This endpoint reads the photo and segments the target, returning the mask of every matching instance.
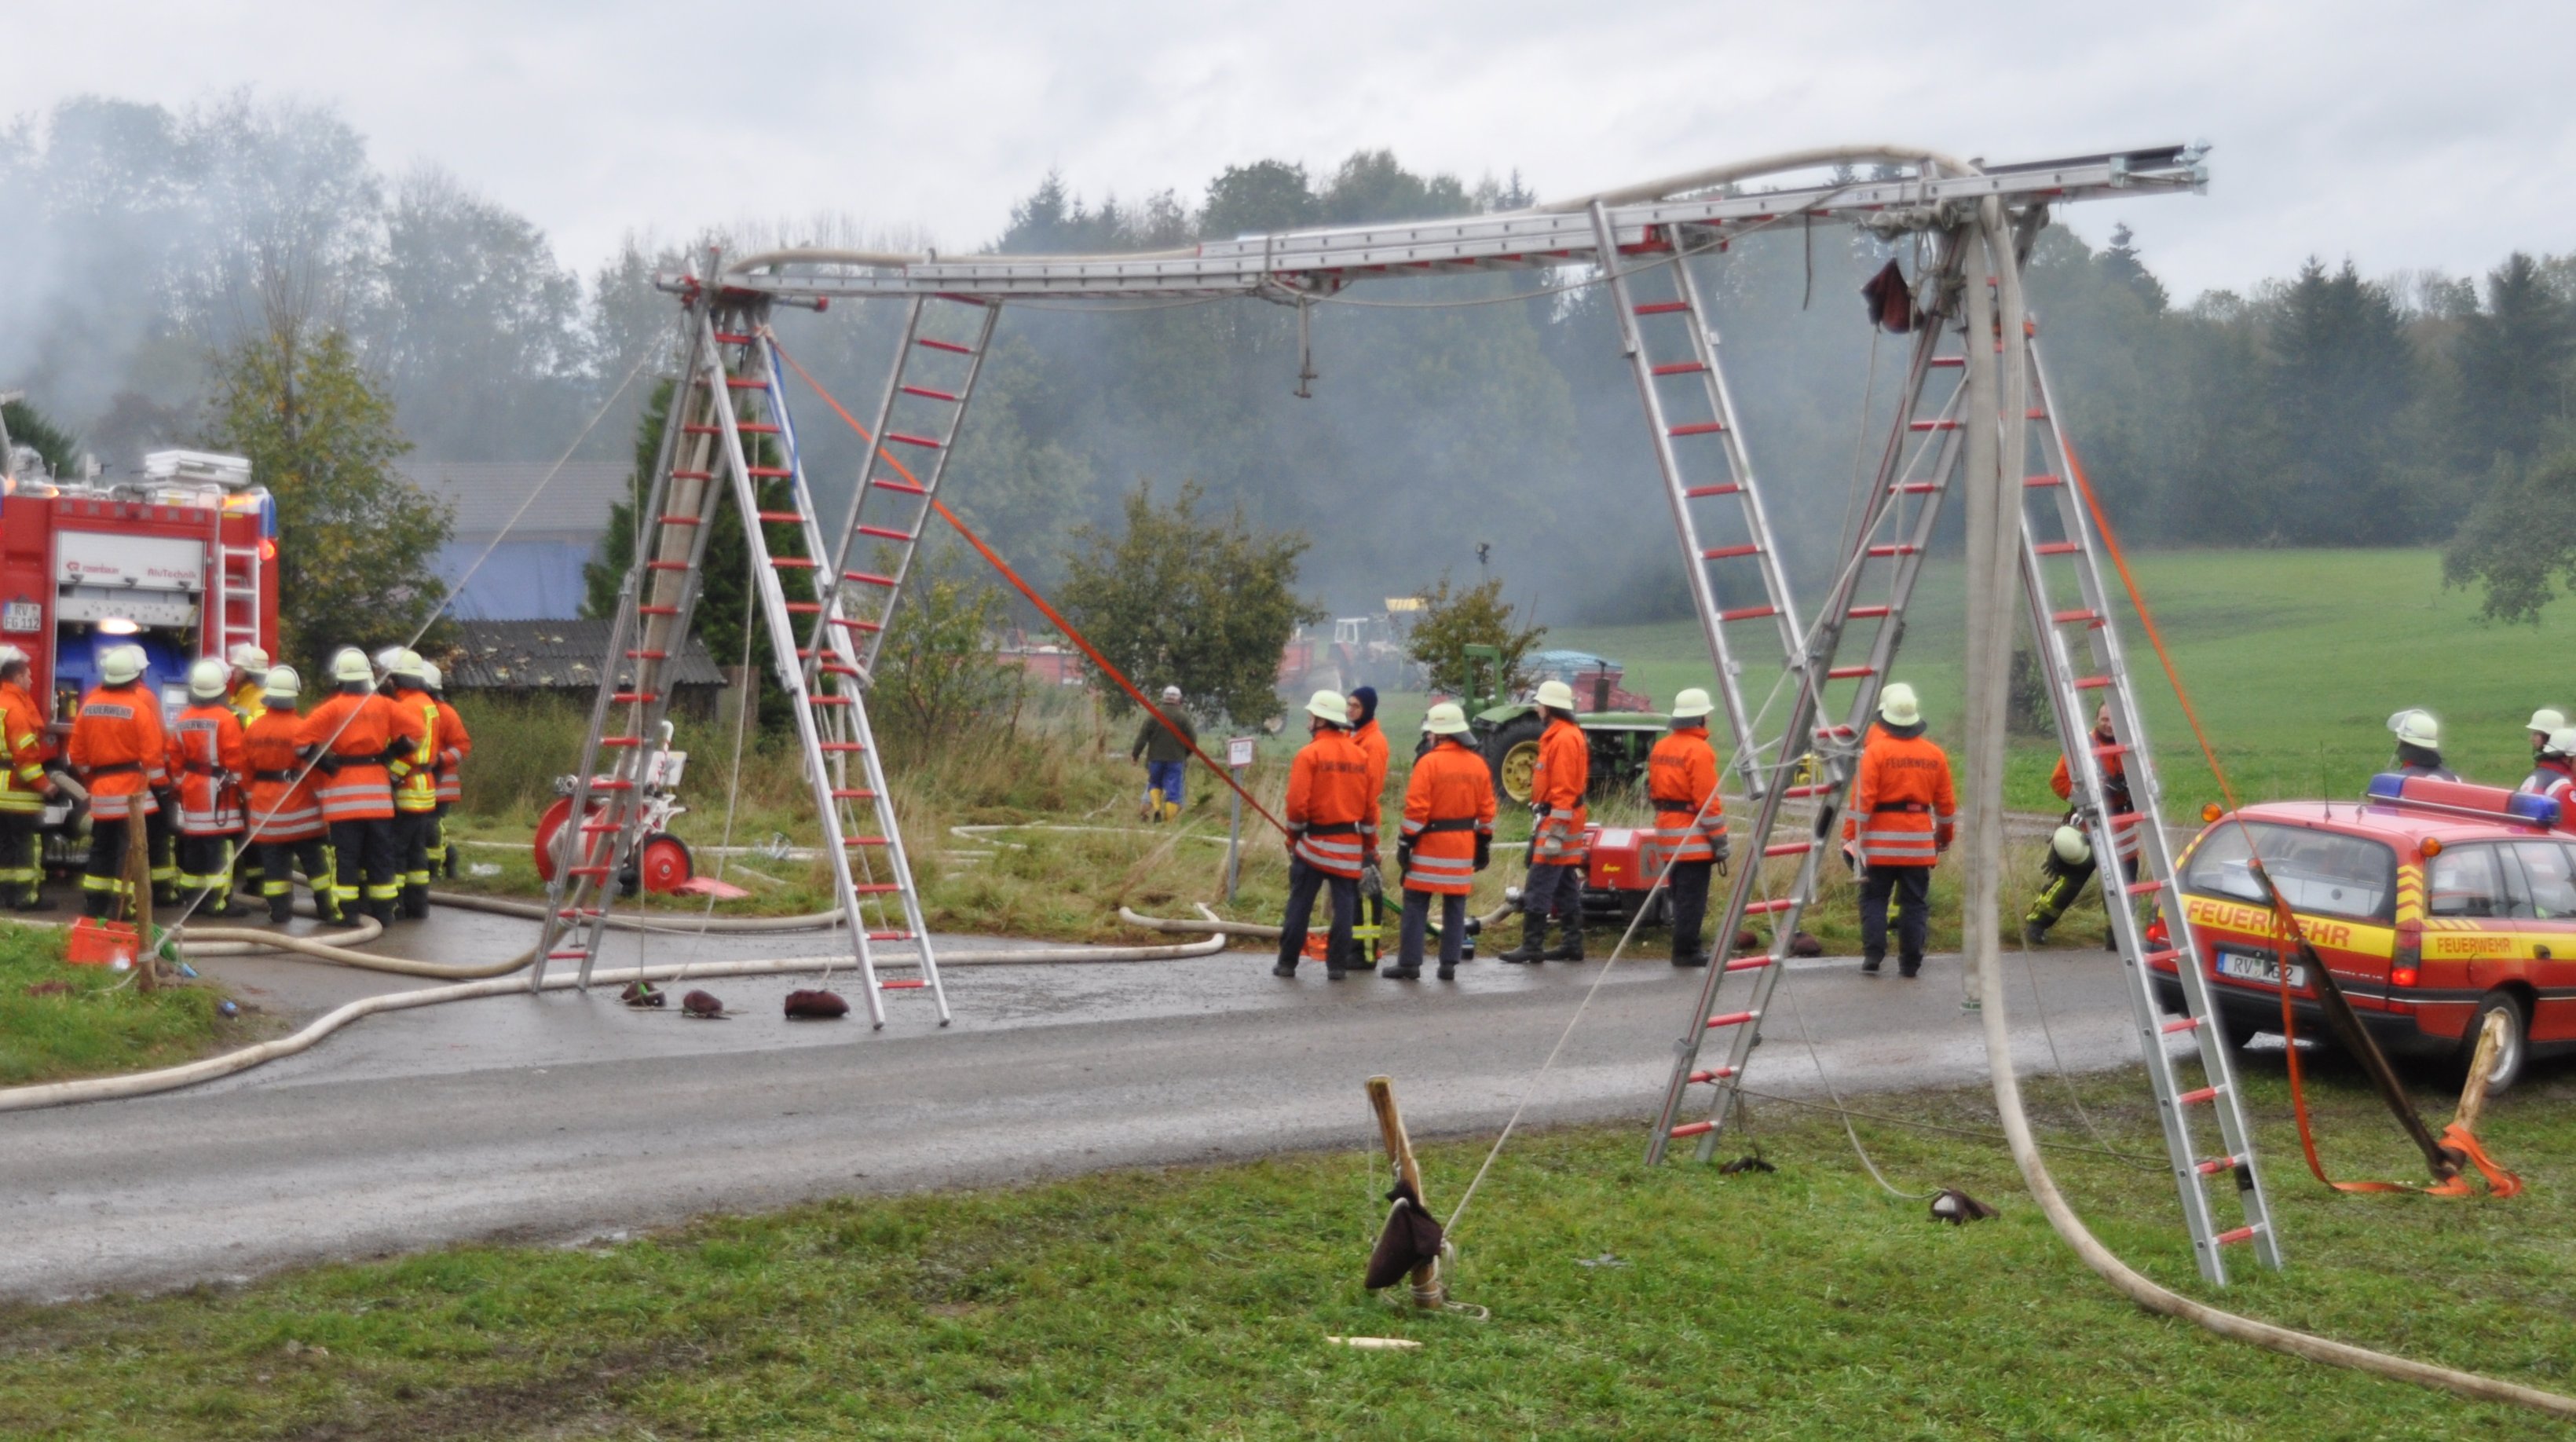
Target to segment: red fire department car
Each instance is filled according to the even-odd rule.
[[[2254,804],[2211,823],[2183,854],[2180,891],[2229,1040],[2239,1046],[2256,1032],[2281,1032],[2280,969],[2287,962],[2295,1028],[2305,1037],[2326,1036],[2314,980],[2268,909],[2249,862],[2258,859],[2367,1030],[2391,1054],[2464,1056],[2491,1011],[2505,1014],[2509,1033],[2489,1089],[2510,1087],[2533,1058],[2576,1050],[2576,837],[2561,831],[2558,803],[2493,787],[2383,774],[2373,779],[2361,804],[2307,801]],[[2171,954],[2153,965],[2157,994],[2168,1012],[2183,1011]]]

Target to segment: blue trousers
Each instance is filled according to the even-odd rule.
[[[1182,804],[1187,766],[1186,760],[1148,762],[1147,791],[1161,790],[1163,800],[1176,806]]]

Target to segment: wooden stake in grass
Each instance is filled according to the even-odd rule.
[[[2503,1011],[2494,1011],[2487,1015],[2474,1050],[2453,1124],[2462,1131],[2475,1133],[2487,1096],[2487,1087],[2509,1023]]]
[[[1366,1092],[1380,1128],[1382,1139],[1393,1167],[1427,1213],[1428,1205],[1419,1168],[1392,1092],[1392,1078],[1381,1074],[1366,1081]],[[1439,1309],[1445,1301],[1445,1291],[1440,1280],[1437,1258],[1416,1266],[1411,1275],[1412,1296],[1418,1308]]]
[[[137,991],[147,993],[157,990],[158,982],[152,934],[152,886],[148,832],[142,808],[143,794],[128,797],[126,879],[130,897],[129,915],[136,932],[135,966]]]

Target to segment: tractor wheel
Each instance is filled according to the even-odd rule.
[[[1498,793],[1517,803],[1528,804],[1533,792],[1533,779],[1538,757],[1539,739],[1545,728],[1545,721],[1535,713],[1517,718],[1496,730],[1486,741],[1485,752]]]
[[[558,797],[542,815],[533,837],[534,863],[541,880],[551,884],[555,876],[559,862],[559,847],[562,833],[571,816],[571,797]]]
[[[669,895],[693,876],[693,858],[685,842],[667,832],[657,832],[645,838],[639,850],[639,873],[643,889],[652,894]]]

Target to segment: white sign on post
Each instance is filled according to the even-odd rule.
[[[1244,769],[1254,764],[1256,737],[1233,737],[1228,740],[1228,763],[1231,768]]]
[[[1239,789],[1231,799],[1226,878],[1226,898],[1229,905],[1235,902],[1239,877],[1242,798]],[[1228,767],[1236,771],[1248,769],[1254,762],[1257,737],[1248,736],[1229,737],[1227,744]]]

